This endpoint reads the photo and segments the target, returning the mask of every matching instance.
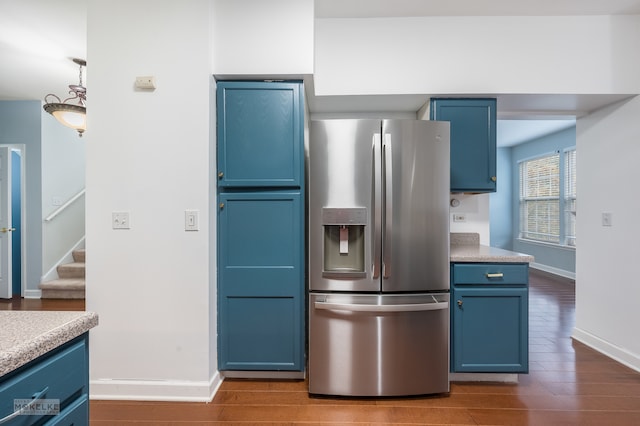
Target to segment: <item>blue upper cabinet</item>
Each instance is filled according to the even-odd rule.
[[[302,156],[303,138],[303,117],[302,84],[295,82],[218,82],[217,93],[218,186],[224,188],[245,187],[301,187],[303,176]]]
[[[451,158],[451,192],[496,192],[496,99],[431,99],[430,116],[431,120],[450,121]]]

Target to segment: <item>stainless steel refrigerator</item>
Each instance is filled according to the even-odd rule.
[[[309,390],[312,394],[363,396],[395,396],[449,392],[449,122],[411,120],[365,120],[311,120],[308,146],[309,272]]]

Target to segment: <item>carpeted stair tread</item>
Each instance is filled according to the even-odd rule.
[[[85,262],[74,262],[72,263],[64,264],[57,267],[58,276],[61,278],[85,278]]]
[[[74,261],[77,262],[84,263],[86,259],[86,253],[85,249],[74,250],[73,255]]]
[[[40,284],[39,286],[41,290],[85,290],[85,280],[80,278],[76,279],[66,278],[68,279],[59,279],[53,280]]]
[[[60,265],[56,268],[59,278],[39,284],[42,293],[41,297],[44,299],[85,299],[85,264],[86,254],[85,249],[80,249],[73,252],[73,257],[74,261],[70,263]]]

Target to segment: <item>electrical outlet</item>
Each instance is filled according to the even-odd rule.
[[[611,227],[612,225],[612,213],[610,212],[603,212],[602,215],[602,226]]]
[[[462,213],[454,213],[453,216],[453,221],[456,222],[466,222],[466,215]]]
[[[112,212],[112,229],[130,229],[130,212]]]

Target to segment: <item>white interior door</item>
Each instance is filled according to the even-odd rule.
[[[12,298],[12,275],[11,246],[12,242],[11,195],[11,149],[8,147],[0,147],[0,298]]]

